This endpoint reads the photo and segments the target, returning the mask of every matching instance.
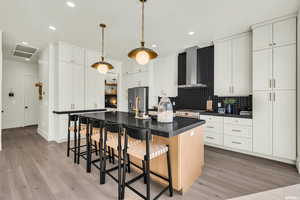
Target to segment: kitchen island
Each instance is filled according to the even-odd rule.
[[[96,120],[112,122],[124,125],[132,126],[143,129],[150,129],[153,136],[153,142],[157,142],[169,145],[171,159],[173,182],[173,186],[175,190],[183,193],[189,189],[202,173],[202,171],[204,164],[204,153],[203,130],[201,126],[206,122],[203,120],[193,119],[189,118],[175,117],[173,123],[160,123],[155,120],[143,120],[135,118],[134,114],[125,112],[100,112],[98,113],[93,113],[79,114],[80,117],[84,117]],[[167,178],[166,156],[164,155],[152,160],[150,164],[151,171]],[[140,166],[142,165],[141,161],[131,157],[131,161]],[[152,175],[152,179],[164,184],[166,183]],[[138,170],[140,169],[136,168],[134,169]]]

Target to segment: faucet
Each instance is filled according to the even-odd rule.
[[[136,96],[135,101],[135,110],[134,108],[135,114],[135,118],[138,118],[139,116],[139,108],[140,100],[139,96]]]

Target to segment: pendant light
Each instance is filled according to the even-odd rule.
[[[140,0],[142,4],[142,36],[141,47],[134,49],[130,52],[129,51],[128,57],[129,57],[136,60],[139,64],[144,65],[148,63],[151,59],[155,59],[158,55],[156,52],[151,49],[147,48],[145,48],[144,33],[144,2],[145,4],[146,0]]]
[[[109,63],[104,61],[104,30],[106,27],[106,25],[104,24],[100,24],[100,26],[102,29],[102,42],[101,47],[102,45],[101,53],[102,51],[101,55],[102,53],[101,57],[101,61],[97,62],[90,66],[93,68],[97,69],[100,73],[105,74],[110,70],[114,69],[113,68],[113,66]]]

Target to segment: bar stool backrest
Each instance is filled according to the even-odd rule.
[[[69,115],[69,120],[74,122],[78,120],[78,115]]]
[[[106,131],[113,133],[118,133],[120,132],[121,134],[123,127],[123,126],[119,124],[111,122],[105,122],[104,126]]]
[[[103,127],[103,123],[102,122],[97,120],[93,120],[91,123],[92,127],[95,128],[102,128]]]
[[[143,129],[134,127],[126,126],[125,125],[126,133],[127,135],[134,139],[141,140],[143,141],[148,140],[150,141],[152,137],[151,138],[151,133],[149,129]]]
[[[82,117],[79,118],[79,123],[82,124],[88,124],[88,118]]]

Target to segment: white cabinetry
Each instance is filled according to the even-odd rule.
[[[92,68],[91,67],[92,64],[98,61],[99,61],[99,54],[98,52],[90,51],[86,51],[86,55],[85,74],[85,81],[86,79],[85,86],[85,109],[100,109],[105,107],[105,76],[101,74],[96,70]]]
[[[223,117],[201,115],[200,117],[201,119],[206,121],[207,122],[203,125],[204,133],[204,139],[205,143],[209,144],[213,144],[222,146],[223,144]]]
[[[68,44],[64,42],[59,42],[58,45],[58,52],[59,52],[58,56],[59,60],[64,62],[77,64],[78,65],[84,65],[84,49],[70,44]]]
[[[267,24],[253,26],[253,91],[253,151],[257,153],[283,159],[292,160],[296,160],[296,70],[296,17],[289,17],[291,18],[282,19],[278,21],[274,21]]]
[[[215,95],[220,96],[248,96],[251,92],[251,44],[250,33],[246,33],[231,38],[214,42],[215,46],[215,64],[214,75],[215,79],[214,88]]]

